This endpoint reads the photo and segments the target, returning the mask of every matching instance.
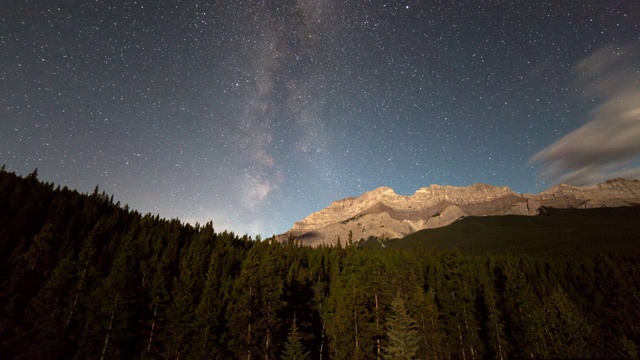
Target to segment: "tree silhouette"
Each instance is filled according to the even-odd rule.
[[[301,341],[302,337],[298,330],[297,325],[297,321],[295,317],[294,317],[291,328],[289,332],[284,351],[282,355],[282,360],[300,360],[309,358],[309,352],[305,348]]]
[[[406,308],[402,298],[399,293],[391,304],[392,312],[391,317],[387,322],[389,343],[387,346],[385,359],[413,359],[419,347],[419,335],[414,321],[410,316]]]

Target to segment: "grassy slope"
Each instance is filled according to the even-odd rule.
[[[466,253],[479,254],[500,254],[557,255],[594,255],[604,253],[611,253],[631,255],[640,255],[640,208],[612,208],[606,209],[572,210],[549,209],[548,216],[517,216],[513,215],[503,216],[469,217],[460,220],[446,227],[419,231],[404,238],[387,241],[386,246],[392,248],[408,248],[425,247],[439,250],[457,248]]]

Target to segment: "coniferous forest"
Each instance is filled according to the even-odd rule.
[[[2,169],[0,176],[0,358],[7,359],[434,359],[588,358],[638,358],[640,339],[640,265],[638,253],[585,256],[475,255],[449,250],[359,248],[348,240],[344,246],[309,248],[292,241],[282,244],[227,232],[216,232],[211,223],[191,225],[149,214],[144,215],[115,202],[97,188],[89,195],[39,181],[36,171],[23,178]]]

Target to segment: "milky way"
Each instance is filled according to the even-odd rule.
[[[334,201],[385,185],[406,196],[429,184],[468,185],[475,182],[506,185],[519,192],[537,192],[557,182],[585,184],[616,176],[640,176],[640,84],[640,4],[633,1],[482,1],[182,1],[27,1],[9,0],[0,12],[0,163],[23,176],[38,168],[39,178],[90,193],[96,185],[133,209],[191,222],[213,221],[215,229],[267,236],[285,231],[296,221]]]

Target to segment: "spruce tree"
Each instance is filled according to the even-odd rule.
[[[392,309],[392,313],[391,317],[387,322],[388,329],[387,334],[389,341],[385,352],[386,354],[385,359],[413,359],[419,347],[419,335],[414,321],[410,316],[405,306],[404,301],[399,294],[391,303]]]
[[[298,330],[296,318],[294,317],[290,331],[286,342],[284,351],[282,355],[282,360],[300,360],[309,358],[309,352],[305,348],[301,341],[302,337]]]

